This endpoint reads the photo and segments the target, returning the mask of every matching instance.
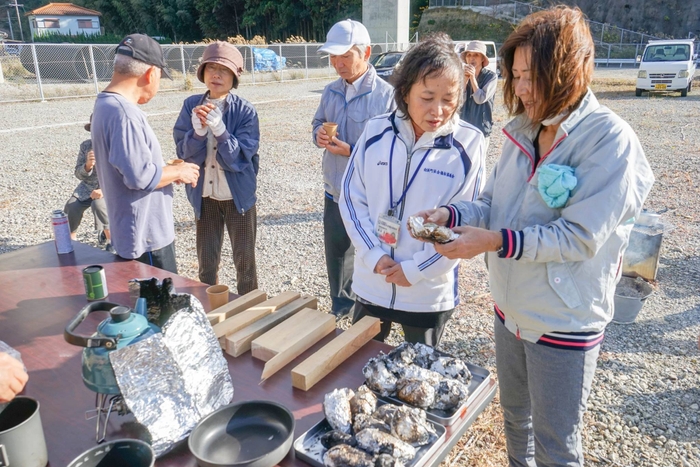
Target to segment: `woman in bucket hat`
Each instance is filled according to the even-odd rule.
[[[484,135],[486,139],[485,151],[487,151],[492,127],[494,98],[497,87],[497,74],[487,68],[489,60],[486,54],[486,45],[480,41],[471,41],[461,54],[465,77],[465,101],[460,114],[461,119],[477,127]]]
[[[197,74],[198,79],[206,85],[207,93],[191,96],[185,100],[173,132],[179,158],[200,165],[200,181],[196,187],[186,186],[187,196],[194,209],[196,218],[196,244],[199,267],[199,281],[209,284],[216,284],[223,243],[224,226],[228,230],[237,276],[237,292],[242,295],[257,288],[255,249],[257,227],[256,204],[256,180],[259,164],[258,150],[260,137],[258,115],[252,104],[230,91],[238,87],[244,67],[243,57],[234,45],[224,42],[214,42],[205,49]]]

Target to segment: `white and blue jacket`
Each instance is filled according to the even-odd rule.
[[[484,137],[479,130],[456,117],[433,133],[426,133],[416,142],[410,120],[401,119],[400,113],[394,112],[371,119],[359,139],[347,167],[342,184],[339,205],[347,232],[356,250],[352,288],[357,295],[367,301],[386,308],[412,312],[433,312],[450,310],[458,305],[457,276],[458,260],[450,260],[436,253],[433,245],[413,239],[406,228],[407,218],[419,211],[461,201],[472,201],[478,197],[484,168]],[[390,211],[392,200],[397,204],[394,214],[402,223],[396,249],[379,242],[375,227],[379,216]],[[378,261],[386,253],[401,265],[410,287],[401,287],[385,282],[385,276],[373,272]],[[410,185],[405,197],[401,198],[405,186]]]

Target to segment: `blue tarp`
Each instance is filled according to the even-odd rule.
[[[254,56],[254,67],[255,71],[279,71],[286,67],[286,58],[278,56],[275,52],[269,49],[261,48],[252,48]]]

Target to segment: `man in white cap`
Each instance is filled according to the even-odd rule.
[[[489,60],[486,54],[486,45],[480,41],[471,41],[460,55],[464,63],[465,83],[465,100],[460,115],[461,119],[479,128],[485,136],[485,150],[487,152],[492,128],[494,99],[497,86],[497,77],[496,73],[487,68]]]
[[[345,229],[339,210],[338,203],[344,172],[355,145],[370,118],[393,111],[395,107],[392,86],[378,77],[374,69],[368,62],[371,54],[370,39],[367,29],[359,22],[348,19],[336,23],[327,34],[327,40],[318,51],[330,54],[331,63],[340,78],[327,85],[323,92],[320,103],[313,120],[313,140],[318,147],[324,148],[323,169],[325,193],[324,216],[324,238],[326,262],[332,303],[332,313],[339,319],[349,314],[354,303],[354,295],[351,289],[353,271],[354,249]],[[337,134],[330,138],[323,126],[325,122],[337,123]]]

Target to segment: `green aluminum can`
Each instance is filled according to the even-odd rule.
[[[92,265],[83,269],[83,276],[87,299],[91,301],[96,300],[101,300],[107,297],[108,291],[105,272],[103,267],[99,265]]]

